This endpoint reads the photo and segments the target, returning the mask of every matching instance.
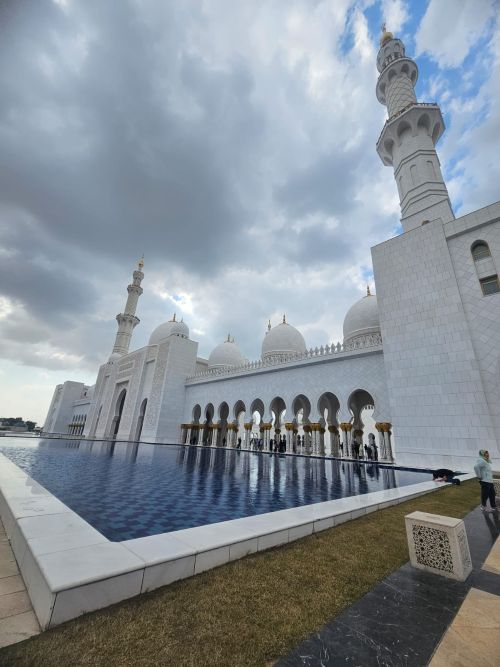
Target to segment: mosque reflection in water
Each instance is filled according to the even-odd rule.
[[[427,474],[368,462],[361,463],[330,459],[191,446],[167,445],[163,446],[113,441],[42,440],[28,445],[1,443],[0,450],[37,481],[110,539],[123,540],[347,497],[425,481]]]

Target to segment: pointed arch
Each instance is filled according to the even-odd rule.
[[[144,419],[148,401],[145,397],[141,404],[136,430],[136,434],[134,439],[137,443],[140,439],[142,431]]]
[[[117,398],[115,405],[115,415],[112,422],[112,438],[115,439],[118,433],[124,405],[127,393],[127,389],[122,389]]]

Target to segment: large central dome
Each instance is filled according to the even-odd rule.
[[[262,360],[280,357],[285,357],[297,354],[302,354],[306,352],[306,344],[303,336],[298,330],[286,322],[284,316],[283,322],[276,326],[271,328],[270,324],[262,344]]]

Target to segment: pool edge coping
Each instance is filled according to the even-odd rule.
[[[0,513],[40,625],[44,630],[83,614],[194,575],[253,553],[284,544],[335,526],[363,515],[439,489],[442,485],[431,481],[256,515],[119,542],[110,541],[0,452]],[[43,541],[61,546],[40,548]],[[473,473],[460,476],[464,481],[474,477]]]

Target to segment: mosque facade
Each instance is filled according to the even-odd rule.
[[[175,318],[156,327],[144,348],[129,352],[144,272],[142,259],[133,274],[124,311],[117,316],[118,330],[110,359],[100,367],[95,386],[69,381],[56,387],[44,426],[44,434],[65,434],[85,438],[250,448],[257,443],[265,451],[281,439],[287,452],[318,456],[353,457],[359,445],[376,445],[379,461],[419,467],[443,466],[471,470],[479,448],[489,449],[493,457],[500,456],[500,294],[500,202],[458,218],[454,216],[435,147],[445,128],[439,105],[417,102],[414,90],[418,75],[417,63],[406,56],[403,42],[384,31],[377,59],[377,99],[388,108],[388,116],[376,146],[383,164],[393,168],[400,199],[403,233],[371,249],[377,295],[367,292],[346,314],[343,326],[343,342],[308,349],[301,332],[284,320],[265,332],[260,361],[247,361],[230,335],[205,359],[198,357],[198,343],[191,340],[187,324]],[[372,412],[369,430],[363,420]]]

